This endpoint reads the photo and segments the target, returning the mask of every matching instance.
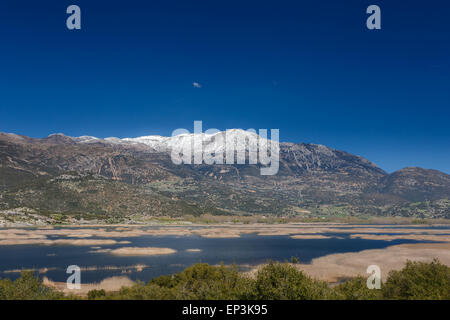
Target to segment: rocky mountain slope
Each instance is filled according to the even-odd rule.
[[[298,143],[279,143],[280,166],[278,174],[273,176],[260,176],[260,166],[247,164],[219,165],[177,165],[172,162],[170,152],[171,148],[190,143],[192,136],[187,134],[174,137],[151,136],[125,139],[112,138],[102,139],[87,136],[74,138],[59,134],[40,139],[36,139],[18,135],[0,133],[0,208],[5,216],[29,210],[33,213],[55,217],[93,218],[120,221],[125,218],[136,219],[153,216],[167,216],[198,215],[206,213],[225,215],[326,216],[375,215],[390,216],[394,215],[434,218],[450,218],[450,176],[439,171],[416,168],[408,168],[389,174],[366,159],[321,145]],[[202,134],[203,149],[212,154],[222,152],[225,147],[221,138],[225,133],[221,132],[210,135]],[[242,139],[237,141],[251,141],[255,134],[240,130],[232,130],[229,134]],[[247,160],[252,149],[248,143],[237,142],[237,150],[245,149]]]

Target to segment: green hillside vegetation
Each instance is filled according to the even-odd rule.
[[[288,263],[270,262],[259,270],[253,278],[238,272],[237,266],[211,266],[207,264],[196,264],[175,275],[161,276],[146,283],[138,283],[130,287],[123,287],[119,292],[106,292],[102,290],[93,290],[88,293],[87,299],[94,300],[99,299],[122,300],[126,299],[147,300],[185,299],[202,300],[234,300],[238,299],[255,300],[362,300],[389,299],[401,300],[412,299],[425,299],[450,300],[450,267],[441,264],[437,259],[429,263],[408,261],[405,267],[401,270],[391,272],[379,290],[366,288],[366,278],[356,277],[331,288],[326,282],[314,280]],[[80,299],[74,296],[66,296],[42,285],[41,281],[30,272],[24,272],[21,277],[14,281],[7,279],[0,280],[0,299],[27,300],[66,299]]]

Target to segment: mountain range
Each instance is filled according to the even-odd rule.
[[[365,158],[317,144],[279,142],[277,146],[279,153],[279,172],[273,176],[261,176],[260,165],[240,164],[209,165],[205,164],[176,165],[172,162],[170,152],[173,148],[182,146],[191,141],[193,134],[186,134],[173,137],[151,136],[124,139],[114,138],[102,139],[90,136],[74,137],[56,134],[41,139],[0,132],[0,221],[12,221],[16,219],[61,219],[100,219],[110,221],[138,221],[149,217],[197,215],[203,214],[289,217],[296,216],[306,217],[353,216],[369,217],[378,216],[400,216],[424,218],[450,218],[450,175],[436,170],[409,167],[389,174]],[[225,147],[219,138],[225,131],[212,134],[200,134],[203,142],[203,149],[210,153],[222,152]],[[235,129],[226,131],[240,141],[249,141],[255,133]],[[244,148],[248,155],[248,144],[236,144],[237,151]]]

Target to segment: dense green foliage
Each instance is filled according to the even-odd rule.
[[[0,279],[0,300],[51,300],[64,298],[64,294],[54,291],[54,290],[43,285],[39,278],[34,277],[33,272],[27,271],[22,273],[21,277],[12,282],[10,279]]]
[[[356,277],[336,286],[331,287],[325,282],[312,279],[293,265],[286,263],[271,262],[259,269],[253,277],[238,272],[237,266],[211,266],[207,264],[196,264],[175,275],[162,276],[151,280],[146,284],[141,282],[129,287],[123,287],[119,292],[106,292],[102,290],[93,290],[88,293],[88,299],[178,299],[211,300],[219,299],[228,300],[242,299],[251,300],[302,300],[325,299],[362,300],[387,299],[443,299],[450,300],[450,268],[436,260],[429,263],[408,261],[406,265],[402,270],[390,272],[386,280],[382,285],[380,290],[371,290],[367,288],[366,283],[367,279],[363,277]],[[0,299],[32,299],[36,300],[47,299],[72,299],[76,296],[65,296],[43,285],[39,279],[30,272],[24,272],[21,277],[14,281],[7,279],[0,280]]]
[[[358,276],[347,281],[335,287],[334,288],[336,294],[340,299],[349,300],[374,300],[383,299],[383,290],[367,289],[367,279],[361,276]]]
[[[118,294],[113,293],[108,295],[109,298],[120,299],[184,299],[207,300],[213,300],[222,299],[226,300],[239,299],[250,299],[252,282],[249,278],[241,276],[236,267],[230,267],[220,266],[216,267],[205,264],[196,264],[187,268],[183,272],[170,276],[163,276],[153,279],[147,284],[141,283],[129,288],[122,288]]]
[[[254,281],[254,287],[252,299],[271,300],[303,300],[324,299],[333,298],[334,296],[333,292],[325,282],[314,280],[291,265],[278,263],[270,263],[259,270]]]
[[[400,271],[391,271],[388,280],[383,289],[384,297],[388,299],[441,299],[450,300],[450,268],[435,260],[431,263],[419,262],[414,262],[408,261],[405,267]]]
[[[101,298],[107,295],[104,289],[98,290],[95,289],[88,292],[88,298],[89,300],[93,300]]]

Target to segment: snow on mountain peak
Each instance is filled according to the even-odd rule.
[[[80,143],[90,143],[101,142],[113,144],[134,145],[145,145],[158,152],[168,152],[174,148],[178,149],[189,148],[194,144],[201,142],[202,148],[202,152],[216,153],[225,151],[227,141],[233,143],[236,151],[252,149],[256,151],[260,143],[268,144],[271,140],[262,137],[254,131],[238,129],[229,129],[225,131],[212,132],[210,131],[199,133],[185,133],[169,137],[157,135],[151,135],[132,138],[123,138],[123,139],[112,137],[101,139],[90,136],[82,136],[75,139]]]

